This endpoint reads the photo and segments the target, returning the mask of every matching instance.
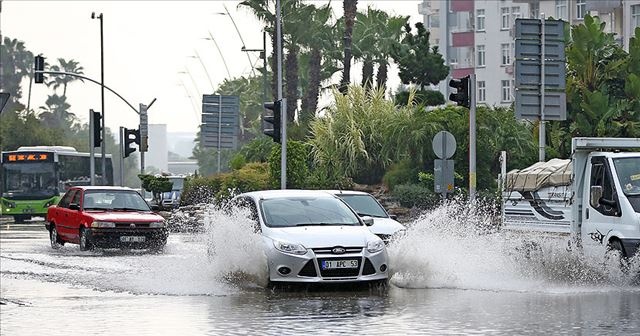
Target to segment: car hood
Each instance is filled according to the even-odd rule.
[[[391,235],[401,230],[404,230],[405,228],[402,224],[390,218],[382,218],[374,217],[374,224],[368,228],[372,233],[376,234]]]
[[[128,212],[121,211],[117,212],[92,212],[86,213],[96,220],[99,221],[122,222],[145,222],[164,221],[163,217],[149,212]]]
[[[275,228],[269,228],[267,232],[263,232],[263,235],[269,238],[282,241],[301,244],[307,248],[314,248],[340,246],[347,247],[365,247],[368,241],[379,239],[363,226],[301,226],[299,227]]]

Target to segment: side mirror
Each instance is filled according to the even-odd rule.
[[[392,218],[390,219],[397,220],[398,216],[394,214],[393,214],[388,217]]]
[[[366,226],[372,226],[374,224],[374,220],[373,217],[369,216],[364,216],[360,218],[362,219],[362,220]]]
[[[160,209],[160,207],[156,204],[151,204],[150,207],[152,211],[159,211]]]
[[[590,191],[590,196],[589,201],[590,199],[590,205],[595,208],[597,208],[600,204],[600,198],[601,200],[603,194],[603,190],[602,186],[591,186]]]
[[[72,203],[69,205],[69,209],[72,210],[80,211],[78,210],[80,210],[80,206],[76,203]]]

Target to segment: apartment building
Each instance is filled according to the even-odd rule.
[[[607,23],[606,29],[616,35],[620,44],[628,50],[629,40],[635,28],[640,26],[640,0],[423,0],[418,9],[423,18],[424,25],[431,31],[430,39],[432,44],[437,45],[451,71],[449,78],[439,84],[439,89],[447,98],[451,90],[447,84],[450,78],[458,78],[474,73],[477,81],[477,102],[491,106],[507,106],[512,103],[515,95],[514,87],[515,25],[515,18],[538,18],[542,15],[564,20],[573,24],[581,22],[587,13],[598,16]]]

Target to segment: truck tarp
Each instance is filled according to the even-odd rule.
[[[538,162],[529,167],[519,170],[513,170],[507,173],[506,186],[506,191],[522,191],[522,192],[538,190],[545,187],[562,186],[570,185],[572,169],[571,160],[567,159],[552,159],[547,162]]]

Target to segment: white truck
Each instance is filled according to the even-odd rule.
[[[640,239],[640,138],[573,138],[572,143],[572,157],[566,160],[553,159],[547,162],[537,163],[525,169],[508,172],[503,180],[503,194],[502,223],[504,229],[535,231],[568,235],[572,242],[581,247],[591,246],[617,250],[625,257],[631,257],[639,251]]]

